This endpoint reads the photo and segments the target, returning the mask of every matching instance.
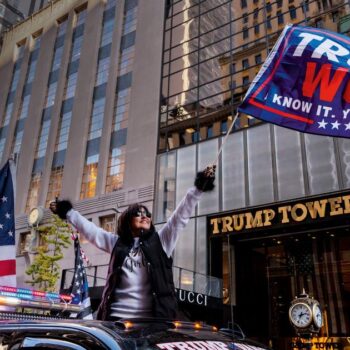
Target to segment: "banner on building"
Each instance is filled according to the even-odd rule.
[[[12,161],[8,161],[0,171],[0,285],[11,286],[16,286],[16,262],[15,239],[15,221],[14,202],[15,194],[14,186],[15,176],[14,165]]]
[[[320,29],[293,25],[288,25],[284,29],[267,59],[252,83],[238,111],[268,122],[303,132],[330,136],[345,137],[350,137],[350,38],[339,34]]]

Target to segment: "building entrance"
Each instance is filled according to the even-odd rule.
[[[224,289],[230,297],[227,303],[226,321],[230,323],[233,321],[239,324],[245,332],[247,336],[271,345],[275,349],[282,350],[304,348],[297,341],[295,332],[288,319],[288,312],[291,301],[305,290],[310,295],[319,301],[323,309],[325,322],[320,332],[318,340],[314,338],[316,344],[311,348],[344,349],[350,348],[347,338],[350,334],[350,232],[348,228],[340,228],[333,230],[323,230],[315,232],[301,232],[297,234],[279,235],[256,239],[234,236],[222,238],[222,257]]]

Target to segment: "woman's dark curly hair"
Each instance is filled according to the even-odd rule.
[[[148,208],[143,205],[139,203],[135,203],[135,204],[130,205],[126,210],[122,212],[118,219],[117,226],[117,232],[120,238],[123,242],[125,244],[129,245],[133,243],[133,237],[132,233],[131,224],[133,217],[137,216],[136,214],[141,210],[139,209],[144,209],[146,212],[150,214]],[[150,231],[155,231],[155,227],[151,221]]]

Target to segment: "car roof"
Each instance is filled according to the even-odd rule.
[[[251,349],[269,349],[245,339],[233,338],[226,333],[222,333],[214,327],[199,323],[173,321],[157,319],[134,319],[122,320],[115,322],[107,321],[65,319],[55,319],[53,320],[0,320],[0,335],[6,332],[14,331],[26,333],[31,332],[37,334],[41,332],[57,333],[74,332],[88,334],[94,338],[99,340],[108,348],[115,348],[116,344],[128,344],[132,342],[138,345],[147,340],[148,347],[159,347],[159,344],[179,344],[185,342],[201,341],[216,342],[222,342],[226,343],[234,341],[235,344],[248,344],[258,346],[257,348],[251,347]]]
[[[202,323],[182,322],[178,321],[171,321],[163,319],[149,319],[145,318],[137,319],[125,319],[118,321],[105,321],[91,320],[69,319],[42,319],[33,317],[33,319],[22,319],[0,320],[0,330],[16,326],[16,328],[40,327],[51,328],[65,327],[89,330],[101,329],[121,338],[127,337],[128,338],[144,336],[154,333],[175,330],[180,334],[182,333],[189,336],[198,337],[201,335],[209,338],[217,335],[218,333],[216,328]]]

